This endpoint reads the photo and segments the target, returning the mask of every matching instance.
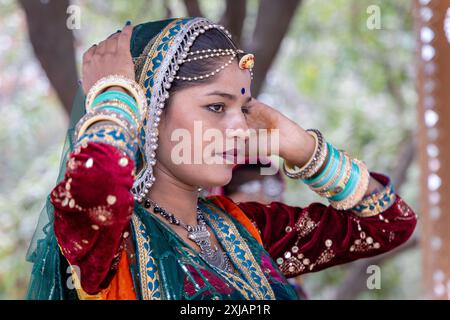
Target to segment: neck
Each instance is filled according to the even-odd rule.
[[[166,169],[156,164],[154,167],[154,171],[156,182],[151,188],[147,196],[152,200],[169,212],[173,214],[186,224],[194,225],[197,224],[197,207],[198,191],[196,186],[187,185],[175,177]]]

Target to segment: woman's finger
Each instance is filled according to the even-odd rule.
[[[262,104],[256,104],[251,107],[250,112],[247,116],[247,122],[249,127],[256,129],[271,129],[276,128],[277,116],[276,112],[266,105]]]
[[[118,38],[118,50],[130,50],[130,44],[133,28],[133,26],[131,25],[126,25],[122,30]]]
[[[89,48],[83,55],[83,64],[89,62],[94,54],[95,54],[96,49],[97,45],[95,44]]]
[[[104,40],[102,41],[98,44],[96,49],[95,52],[96,55],[103,55],[105,53],[106,49],[106,40]]]
[[[115,53],[117,50],[118,44],[118,40],[120,33],[118,33],[116,32],[105,41],[105,53]]]
[[[109,35],[106,39],[107,40],[113,37],[119,35],[117,34],[121,32],[121,30],[117,30],[117,31]]]

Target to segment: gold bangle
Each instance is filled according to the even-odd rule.
[[[330,182],[320,188],[316,188],[317,190],[312,189],[319,195],[323,197],[331,197],[335,195],[343,190],[349,178],[351,173],[352,159],[342,152],[342,156],[340,164],[340,170]],[[338,179],[342,171],[342,176],[340,180],[333,189],[329,189],[329,185],[330,186]],[[345,161],[345,165],[343,165],[344,159]]]
[[[345,155],[341,152],[339,152],[339,158],[338,169],[330,181],[326,182],[323,186],[317,187],[310,187],[312,191],[319,192],[323,192],[328,191],[329,186],[333,185],[333,184],[337,179],[344,168],[343,167],[343,161],[345,157]],[[330,165],[326,172],[324,172],[323,176],[317,181],[313,184],[317,184],[324,180],[331,170],[332,169],[332,165]]]
[[[90,126],[97,122],[104,121],[109,121],[113,122],[122,127],[124,126],[124,123],[112,115],[98,115],[91,117],[84,122],[76,132],[76,140],[78,140],[85,132]]]
[[[139,112],[142,118],[147,108],[147,100],[144,92],[137,82],[126,77],[121,75],[109,75],[98,80],[90,89],[86,97],[85,108],[86,106],[86,112],[89,112],[92,108],[92,104],[95,98],[106,89],[113,86],[117,86],[122,88],[129,92],[136,102],[138,106]]]
[[[93,112],[86,115],[81,119],[77,125],[74,133],[75,141],[79,139],[91,125],[97,122],[102,121],[109,121],[113,122],[127,130],[132,138],[133,140],[137,135],[136,129],[133,130],[129,128],[129,122],[116,113],[101,111]]]
[[[139,122],[132,109],[125,103],[117,99],[108,99],[94,106],[91,112],[95,111],[102,107],[107,106],[115,106],[124,110],[130,116],[137,126],[139,125]]]
[[[354,207],[363,199],[365,194],[367,191],[370,180],[370,175],[365,164],[361,161],[357,159],[353,159],[358,166],[360,170],[360,179],[357,186],[355,191],[351,195],[345,199],[341,201],[329,201],[332,207],[338,210],[346,210],[350,209]]]
[[[103,124],[97,127],[90,126],[86,131],[85,135],[82,135],[75,145],[80,145],[86,144],[90,142],[99,142],[109,144],[117,148],[127,154],[131,159],[135,159],[136,154],[137,150],[137,142],[134,142],[130,136],[128,131],[124,128],[120,126],[113,124]],[[98,133],[103,130],[105,131],[101,134]],[[124,140],[121,135],[125,136]],[[110,132],[115,131],[116,133]]]
[[[354,160],[344,153],[345,156],[348,161],[346,163],[344,174],[345,175],[342,180],[338,182],[337,186],[331,191],[320,193],[318,194],[324,197],[331,197],[342,191],[345,187],[349,180],[352,172],[352,161]]]

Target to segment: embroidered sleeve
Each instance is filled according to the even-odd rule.
[[[372,176],[385,186],[385,189],[369,196],[377,201],[370,201],[362,202],[360,207],[356,207],[351,210],[337,210],[319,203],[314,203],[304,208],[291,206],[278,202],[273,202],[269,205],[252,202],[240,203],[239,206],[254,223],[260,231],[264,246],[281,269],[285,276],[290,277],[309,272],[318,271],[325,268],[359,259],[376,255],[389,251],[405,242],[412,234],[416,224],[416,215],[400,196],[390,193],[389,179],[381,174],[371,173]]]
[[[54,229],[61,251],[70,264],[78,267],[81,285],[84,291],[90,294],[94,294],[107,287],[116,269],[122,249],[123,241],[129,234],[129,223],[133,210],[134,200],[130,191],[133,181],[134,162],[126,153],[113,145],[100,142],[84,142],[79,144],[71,154],[67,163],[65,177],[51,192],[51,200],[54,207]]]

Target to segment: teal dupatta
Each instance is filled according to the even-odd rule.
[[[135,242],[140,280],[138,290],[142,299],[217,299],[224,300],[228,299],[241,300],[297,299],[296,294],[275,265],[269,255],[253,236],[234,218],[210,201],[200,198],[199,205],[205,214],[206,221],[232,262],[235,269],[234,273],[228,273],[209,265],[169,227],[136,203],[135,212],[133,219],[133,233]],[[187,287],[193,288],[190,293]]]

